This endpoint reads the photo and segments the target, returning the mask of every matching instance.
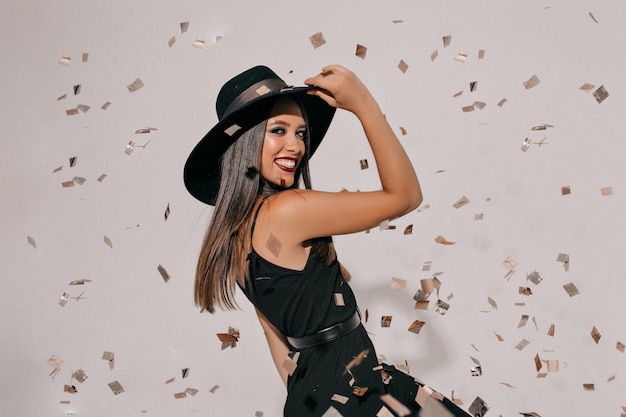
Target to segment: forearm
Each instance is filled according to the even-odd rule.
[[[288,369],[284,367],[285,361],[290,360],[288,354],[290,350],[285,337],[269,322],[265,316],[263,316],[257,309],[257,314],[267,340],[271,355],[278,372],[286,387],[289,374]]]

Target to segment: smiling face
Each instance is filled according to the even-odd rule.
[[[280,187],[286,188],[294,186],[296,171],[305,153],[305,143],[307,132],[307,127],[299,106],[293,99],[284,97],[278,100],[274,105],[267,121],[261,156],[261,174],[265,180]]]

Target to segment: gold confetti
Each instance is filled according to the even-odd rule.
[[[126,146],[125,152],[128,156],[129,155],[134,151],[135,143],[132,141],[130,141]]]
[[[197,38],[192,42],[192,46],[196,48],[201,49],[203,48],[205,44],[205,40],[201,38]]]
[[[562,186],[561,189],[561,194],[563,195],[567,195],[571,194],[571,187],[569,186]]]
[[[524,413],[519,413],[524,417],[541,417],[540,415],[535,412],[528,412]]]
[[[407,69],[408,71],[409,66],[404,60],[400,60],[399,65],[398,63],[398,68],[402,73],[406,73]]]
[[[338,394],[334,394],[331,396],[331,400],[342,404],[346,404],[348,402],[349,398],[345,396]]]
[[[106,351],[105,351],[102,356],[102,359],[107,361],[110,369],[114,369],[114,353]]]
[[[522,144],[521,149],[521,150],[525,152],[529,149],[531,144],[531,140],[529,138],[525,138]]]
[[[596,344],[598,344],[600,339],[601,339],[601,335],[595,326],[592,329],[591,333],[591,337],[592,337]]]
[[[416,334],[419,334],[421,330],[424,326],[426,323],[426,322],[418,320],[416,320],[409,326],[408,331],[409,331]]]
[[[71,57],[67,55],[62,55],[58,62],[58,63],[66,66],[70,65],[71,61]]]
[[[405,128],[403,127],[399,127],[399,129],[402,135],[405,136],[407,135],[407,132]]]
[[[358,44],[356,46],[356,50],[355,55],[360,58],[363,59],[365,59],[367,51],[367,49],[365,46]]]
[[[486,103],[480,101],[476,101],[473,103],[473,107],[479,109],[477,110],[481,110],[485,108],[486,107]]]
[[[393,277],[391,279],[391,290],[395,290],[404,289],[406,288],[407,280]]]
[[[139,78],[137,78],[137,79],[127,86],[128,91],[132,93],[142,88],[144,85],[141,79]]]
[[[83,113],[89,112],[90,106],[82,104],[79,104],[76,109]]]
[[[229,347],[231,348],[235,348],[240,337],[240,333],[239,330],[229,326],[228,333],[220,333],[216,334],[218,338],[222,343],[221,348],[223,350]]]
[[[165,268],[161,265],[158,265],[157,269],[165,282],[166,284],[170,279],[170,277],[168,273]]]
[[[598,89],[593,92],[593,95],[596,99],[598,103],[602,103],[609,95],[607,91],[603,85],[601,85]]]
[[[389,394],[385,394],[380,397],[382,401],[390,407],[399,417],[403,417],[411,415],[411,411],[403,404],[391,395]]]
[[[481,49],[478,52],[478,58],[482,60],[483,58],[484,60],[485,54],[485,50]]]
[[[449,35],[443,37],[443,46],[444,48],[449,46],[451,42],[451,36]]]
[[[174,397],[177,399],[180,399],[188,397],[186,396],[188,395],[184,392],[180,392],[178,393],[174,393]]]
[[[87,53],[82,53],[82,61],[83,63],[87,63],[88,62],[89,54]]]
[[[543,279],[543,278],[540,273],[536,272],[538,271],[534,271],[529,274],[527,274],[527,280],[531,282],[536,285],[538,285]]]
[[[73,89],[74,95],[78,95],[80,93],[81,89],[81,85],[79,83],[78,85],[74,85]]]
[[[470,82],[469,86],[470,88],[470,92],[472,92],[476,91],[477,85],[478,82],[476,81],[472,81],[474,82]]]
[[[220,387],[219,385],[215,385],[209,390],[211,393],[215,393]]]
[[[408,235],[412,234],[413,229],[413,225],[411,224],[406,226],[403,232],[403,235]]]
[[[78,113],[78,109],[76,108],[72,108],[74,109],[67,109],[66,111],[66,115],[71,116],[79,114]]]
[[[539,78],[535,75],[534,74],[531,78],[524,82],[523,83],[524,87],[527,89],[533,88],[533,87],[537,86],[540,82]]]
[[[360,166],[361,170],[364,170],[369,168],[368,162],[367,159],[363,159],[358,162],[360,162]]]
[[[390,327],[392,319],[392,316],[382,316],[381,319],[381,327]]]
[[[584,83],[583,85],[578,88],[586,92],[590,92],[593,88],[594,90],[595,86],[591,84],[587,83]]]
[[[338,306],[345,306],[345,303],[344,298],[342,293],[334,293],[335,305]]]
[[[60,298],[59,301],[59,305],[63,307],[65,306],[69,298],[69,294],[65,292],[64,292]]]
[[[508,100],[505,98],[504,98],[500,100],[497,105],[500,107],[502,107]]]
[[[470,201],[467,197],[463,196],[453,204],[453,207],[458,209],[469,203]]]
[[[463,52],[458,52],[456,56],[455,55],[455,60],[462,63],[465,63],[467,58],[467,53]]]
[[[112,103],[108,101],[104,103],[101,107],[102,110],[107,110],[108,108]]]
[[[435,312],[436,312],[443,316],[447,313],[450,307],[450,305],[442,300],[438,299],[435,305]]]
[[[458,92],[453,95],[453,98],[456,98],[462,95],[463,95],[463,90],[462,90]]]
[[[616,344],[616,349],[622,353],[624,353],[625,349],[626,346],[622,342],[618,341]]]
[[[181,34],[183,34],[187,32],[189,27],[189,22],[187,21],[183,22],[181,22],[180,25]]]
[[[183,368],[181,372],[182,372],[182,378],[184,379],[188,377],[189,375],[190,369],[188,368]]]
[[[469,413],[473,416],[478,417],[482,417],[486,414],[490,407],[486,402],[479,397],[478,398],[477,396],[468,409]]]
[[[122,386],[118,381],[115,381],[108,384],[108,385],[115,395],[116,395],[120,394],[124,392],[124,390]]]
[[[63,100],[63,99],[67,98],[67,93],[62,95],[58,97],[57,96],[57,101]]]
[[[177,378],[173,377],[165,381],[165,384],[169,384],[175,381],[175,379]]]
[[[570,258],[569,260],[569,255],[561,253],[557,256],[557,261],[560,262],[562,262],[564,265],[565,270],[568,271],[569,269],[569,264]]]
[[[583,385],[583,389],[586,391],[595,391],[595,384],[591,383],[584,383]]]
[[[488,297],[488,303],[491,305],[493,309],[497,310],[497,304],[495,300],[494,300],[490,297]]]
[[[142,134],[151,133],[152,131],[156,131],[159,129],[151,127],[146,127],[148,128],[141,128],[134,131],[135,134]]]
[[[589,12],[589,15],[594,22],[597,23],[598,23],[598,21],[592,13],[593,12]]]
[[[456,244],[456,242],[452,242],[447,240],[447,239],[440,235],[435,238],[435,242],[436,242],[443,245],[452,245]]]
[[[282,245],[280,241],[274,235],[270,233],[270,234],[266,243],[265,246],[275,257],[278,257],[280,253]]]
[[[434,61],[438,56],[438,51],[436,50],[432,52],[430,56],[431,61]]]
[[[604,196],[612,196],[613,194],[613,190],[612,186],[609,186],[601,188],[601,195]]]
[[[321,417],[343,417],[334,407],[330,406],[324,413]]]
[[[32,247],[36,249],[37,247],[35,239],[30,236],[27,236],[27,243],[31,245]]]
[[[168,41],[168,47],[170,47],[170,48],[175,44],[176,40],[175,36],[172,36]]]
[[[164,220],[167,221],[169,217],[170,213],[170,207],[169,202],[164,213]]]
[[[98,182],[102,182],[107,176],[107,174],[101,174],[97,179]]]
[[[463,112],[473,112],[475,109],[473,105],[469,105],[467,106],[463,106],[462,109]]]
[[[73,286],[78,285],[84,285],[89,282],[93,282],[89,279],[81,279],[77,280],[69,281],[68,284],[69,285]]]
[[[520,328],[525,326],[526,325],[529,318],[529,316],[527,315],[522,315],[519,323],[518,324],[517,328]]]
[[[494,332],[495,335],[499,342],[503,342],[504,341],[503,337],[499,334]]]
[[[73,394],[77,393],[77,390],[75,386],[73,385],[64,385],[64,392],[71,394]]]
[[[549,337],[550,335],[552,338],[555,334],[555,325],[553,324],[551,324],[547,333]]]
[[[78,371],[73,372],[72,377],[74,379],[82,383],[88,378],[87,374],[81,369],[76,370]]]
[[[309,41],[310,41],[314,49],[316,49],[324,45],[326,42],[322,33],[323,32],[317,32],[309,37]]]
[[[527,341],[529,340],[523,339],[515,346],[515,349],[522,350],[531,342]]]
[[[563,287],[569,295],[571,297],[572,297],[579,294],[579,292],[576,286],[572,283],[568,283],[568,284],[563,285]]]
[[[484,216],[484,214],[482,213],[477,213],[474,215],[474,219],[475,221],[482,220],[483,220]]]

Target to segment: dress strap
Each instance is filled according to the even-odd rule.
[[[257,207],[254,215],[253,220],[250,231],[251,238],[254,230],[258,215],[260,211],[261,207],[265,201],[266,201],[269,196],[270,195],[263,197],[263,198]]]

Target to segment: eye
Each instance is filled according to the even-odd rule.
[[[276,127],[269,130],[270,133],[276,135],[284,135],[285,133],[285,129],[281,127]]]
[[[296,133],[296,135],[300,138],[304,140],[308,137],[308,132],[306,130],[302,129],[303,130],[298,130]]]

